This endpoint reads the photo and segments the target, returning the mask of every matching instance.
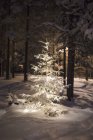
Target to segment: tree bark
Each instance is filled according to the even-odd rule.
[[[86,81],[88,81],[88,68],[86,66]]]
[[[12,74],[12,78],[16,77],[15,76],[15,70],[14,72],[15,68],[15,41],[13,40],[12,44],[13,42],[12,50],[12,66],[11,70]]]
[[[64,59],[63,64],[64,72],[63,77],[64,85],[66,85],[66,47],[64,45]]]
[[[4,60],[1,60],[0,65],[0,77],[3,77],[4,75]]]
[[[2,75],[2,48],[1,46],[0,53],[0,78]],[[0,45],[2,45],[1,43]]]
[[[7,54],[6,67],[6,80],[9,80],[10,76],[10,40],[8,36],[8,39],[7,50]]]
[[[5,67],[5,60],[3,60],[2,65],[2,74],[1,72],[3,78],[4,75]]]
[[[4,30],[3,26],[4,28],[3,24],[1,27],[0,38],[0,77],[4,76],[2,75],[3,71],[3,67],[4,55],[4,47],[3,49],[4,45],[4,39],[3,41],[4,36],[4,32],[3,28]]]
[[[72,45],[70,44],[71,45],[68,49],[68,63],[67,76],[67,85],[69,85],[69,88],[67,90],[67,96],[69,101],[71,101],[72,97],[73,99],[73,95],[74,81],[74,69],[75,55],[75,49],[73,45],[72,43]]]
[[[2,69],[2,64],[0,62],[0,78],[2,75],[1,76],[2,70],[1,72]]]
[[[68,61],[67,76],[67,85],[69,85],[69,88],[67,88],[67,96],[69,101],[71,101],[73,98],[73,94],[74,90],[73,92],[74,86],[74,70],[75,56],[75,47],[73,43],[73,37],[75,40],[75,37],[70,34],[69,33],[68,40],[69,40],[68,45]],[[74,18],[75,18],[73,14],[70,14],[69,17],[69,30],[72,30],[73,28],[74,22]],[[70,2],[71,4],[71,1]]]
[[[6,51],[7,55],[6,66],[6,80],[9,80],[10,78],[10,38],[8,34],[8,37],[7,42],[8,40],[7,45],[7,53]],[[8,16],[10,16],[11,12],[10,8],[11,0],[9,0],[8,3]],[[9,26],[9,25],[8,24],[8,26]]]
[[[27,13],[26,26],[26,36],[25,49],[25,56],[24,69],[24,81],[27,81],[28,79],[28,53],[29,39],[29,6],[27,4]]]

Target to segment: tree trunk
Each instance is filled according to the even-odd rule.
[[[27,4],[27,13],[26,26],[26,36],[25,49],[25,56],[24,69],[24,81],[27,81],[28,79],[28,52],[29,38],[29,6]]]
[[[0,77],[3,77],[4,75],[4,60],[1,60],[0,67]]]
[[[88,81],[88,68],[86,66],[86,81]]]
[[[4,57],[3,56],[4,52],[4,48],[2,47],[4,47],[3,43],[4,45],[4,39],[3,41],[4,36],[4,32],[3,28],[4,29],[2,24],[1,28],[0,37],[0,77],[2,77],[3,69],[3,65]]]
[[[68,41],[69,39],[68,46],[68,61],[67,76],[67,85],[69,85],[69,88],[67,88],[67,96],[69,101],[71,101],[73,99],[73,95],[74,83],[74,70],[75,56],[75,47],[73,43],[73,37],[75,40],[75,36],[72,36],[70,33],[69,36]],[[70,14],[69,17],[69,30],[72,30],[73,28],[74,18],[75,18],[73,14]],[[71,4],[71,1],[70,2]]]
[[[67,90],[67,96],[69,101],[71,101],[71,100],[73,97],[73,93],[74,79],[74,68],[75,54],[75,47],[74,49],[73,44],[71,45],[70,43],[71,47],[68,48],[68,63],[67,76],[67,85],[69,85],[69,88]]]
[[[2,75],[2,49],[1,47],[0,54],[0,78]],[[0,43],[0,45],[1,45],[1,44]]]
[[[63,77],[64,85],[66,85],[66,47],[64,45],[64,59],[63,64],[64,72]]]
[[[2,72],[2,64],[0,62],[0,77],[3,75],[1,74]]]
[[[14,73],[15,67],[15,55],[14,57],[15,51],[15,41],[11,42],[13,43],[12,50],[12,69],[11,70],[12,74],[12,78],[16,77],[15,76],[15,71]]]
[[[10,76],[10,38],[8,34],[8,37],[7,42],[8,40],[7,47],[7,54],[6,67],[6,80],[9,80]],[[11,5],[11,0],[8,0],[8,16],[10,16],[11,12],[10,3]],[[10,28],[10,25],[8,25],[8,28]]]
[[[7,54],[6,67],[6,80],[9,80],[10,76],[10,40],[8,36],[8,39],[7,50]]]
[[[5,60],[3,60],[2,63],[2,74],[1,72],[3,78],[4,75],[5,67]]]

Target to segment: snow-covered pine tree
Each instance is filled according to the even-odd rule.
[[[47,75],[48,76],[53,74],[53,62],[54,60],[52,55],[49,55],[49,50],[48,52],[49,48],[49,42],[47,42],[39,41],[44,44],[42,51],[42,53],[37,55],[34,55],[34,56],[37,60],[38,61],[38,65],[37,66],[33,65],[33,70],[34,68],[35,73],[37,73],[41,75]]]
[[[57,56],[50,55],[49,50],[49,44],[48,40],[47,42],[39,41],[44,44],[42,51],[42,53],[37,55],[35,55],[35,57],[38,61],[37,67],[36,65],[33,65],[32,67],[34,70],[35,74],[40,74],[36,76],[39,77],[39,81],[34,87],[34,88],[36,91],[38,96],[41,96],[41,98],[44,97],[44,101],[46,99],[53,99],[53,100],[58,97],[59,99],[60,92],[62,93],[64,89],[63,84],[63,78],[59,76],[58,75],[59,69],[55,71],[53,68],[53,65]]]

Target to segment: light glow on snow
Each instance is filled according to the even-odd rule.
[[[28,113],[29,111],[29,109],[25,109],[24,108],[23,113]]]
[[[18,109],[14,111],[19,112],[25,114],[30,113],[34,113],[39,111],[39,109],[37,109],[31,108],[30,110],[29,106],[27,109],[27,107],[24,109]]]
[[[2,109],[0,109],[0,117],[6,113],[6,110]]]

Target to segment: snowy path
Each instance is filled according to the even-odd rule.
[[[80,80],[76,80],[75,83],[75,96],[77,97],[76,100],[71,103],[65,102],[65,107],[69,109],[69,113],[67,114],[63,114],[61,119],[56,118],[54,119],[45,118],[44,116],[38,113],[38,112],[33,114],[27,113],[17,112],[13,110],[13,108],[8,109],[6,103],[2,101],[0,105],[1,110],[0,123],[0,140],[93,140],[93,82],[91,82],[86,86],[84,86],[85,84],[86,83]],[[13,90],[14,89],[18,88],[18,91],[23,92],[29,92],[29,89],[23,89],[24,85],[22,81],[22,78],[19,79],[15,79],[14,81],[10,81],[10,83],[6,81],[0,81],[0,98],[2,98],[2,95],[6,95],[7,93],[7,88],[10,86],[8,85],[12,85]],[[22,90],[20,89],[23,88]],[[5,110],[6,108],[6,112]]]

